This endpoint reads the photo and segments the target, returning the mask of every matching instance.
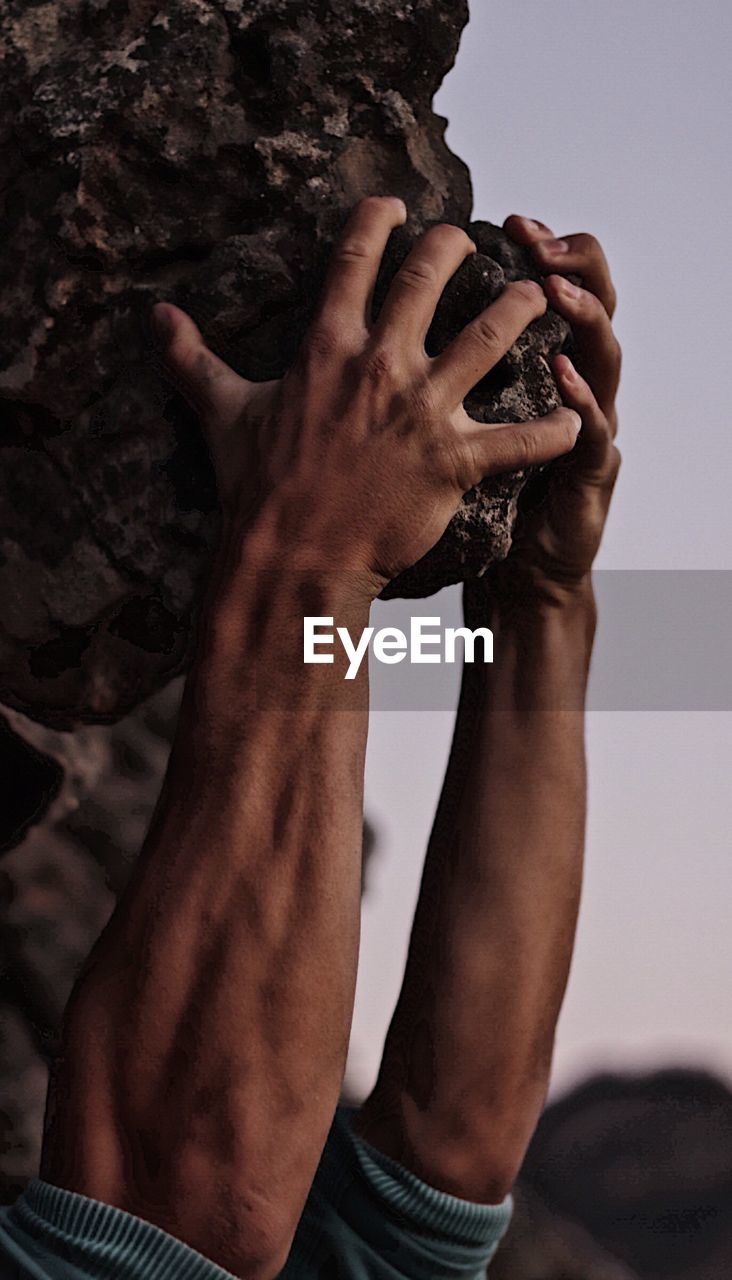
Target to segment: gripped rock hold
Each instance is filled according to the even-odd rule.
[[[517,512],[517,502],[527,477],[526,471],[491,478],[465,495],[461,506],[437,545],[411,569],[402,573],[381,593],[385,597],[422,597],[463,579],[480,576],[491,563],[504,558],[509,551]],[[468,413],[479,422],[517,422],[535,418],[561,403],[550,367],[550,358],[561,349],[568,349],[569,327],[555,312],[549,311],[521,336],[506,357],[477,385],[465,402]],[[479,251],[466,262],[446,288],[425,344],[430,355],[438,354],[467,322],[498,297],[507,281],[525,278],[541,278],[527,253],[508,239],[501,229],[487,222],[472,222],[466,228]],[[377,302],[407,247],[397,234],[388,259],[382,289],[377,291]]]
[[[310,316],[330,247],[348,209],[364,194],[390,192],[405,197],[411,222],[392,248],[385,280],[415,236],[436,220],[469,226],[472,196],[468,170],[444,143],[445,121],[432,112],[432,97],[452,64],[468,14],[466,0],[313,0],[178,0],[168,7],[152,0],[6,0],[0,9],[0,180],[3,245],[0,302],[0,695],[5,702],[56,727],[117,718],[186,666],[195,604],[217,526],[216,498],[208,461],[192,414],[162,375],[146,330],[153,301],[171,299],[192,310],[210,344],[244,374],[257,379],[279,375],[287,367]],[[484,566],[507,551],[522,476],[514,475],[472,491],[439,547],[388,590],[390,594],[427,594]],[[540,322],[470,401],[476,417],[508,421],[549,410],[558,399],[544,357],[566,334],[557,317]],[[534,274],[523,254],[487,223],[472,226],[481,252],[462,271],[445,297],[431,338],[435,349],[495,295],[505,277]]]

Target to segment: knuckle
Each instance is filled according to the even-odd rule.
[[[598,239],[590,233],[584,232],[580,232],[572,237],[572,246],[575,252],[587,257],[596,257],[600,251],[600,245]]]
[[[201,349],[198,345],[177,336],[171,343],[164,354],[167,362],[182,369],[192,370],[199,358]]]
[[[370,247],[368,242],[364,237],[354,236],[347,236],[337,249],[336,254],[337,261],[344,262],[359,262],[369,258],[370,254]]]
[[[437,283],[437,273],[433,264],[424,258],[419,258],[405,264],[398,273],[399,284],[409,289],[422,290],[434,287]]]
[[[602,302],[598,296],[586,288],[582,288],[578,300],[580,310],[584,312],[585,317],[595,322],[606,322],[606,312]]]
[[[200,347],[193,354],[191,360],[192,372],[203,385],[211,386],[222,377],[222,372],[217,362],[205,347]]]
[[[388,201],[383,197],[371,195],[363,198],[359,201],[356,207],[357,213],[368,215],[381,212]]]
[[[535,432],[529,427],[519,429],[516,439],[517,451],[521,459],[521,465],[529,467],[537,463],[539,454],[537,437]]]
[[[612,445],[610,453],[610,470],[612,482],[614,482],[618,475],[622,464],[622,454],[616,445]]]
[[[320,322],[311,326],[304,338],[302,346],[302,353],[306,359],[330,359],[340,350],[340,338],[336,330],[326,323]]]
[[[527,301],[537,306],[541,305],[545,308],[548,302],[541,286],[534,282],[526,280],[521,281],[512,281],[506,286],[506,290],[513,296],[519,299]]]
[[[378,347],[370,350],[366,355],[363,365],[363,375],[368,382],[376,384],[382,384],[392,379],[395,371],[395,364],[393,354],[384,347]]]
[[[437,248],[463,248],[467,251],[475,249],[475,244],[465,231],[453,224],[445,223],[440,223],[429,229],[424,238],[425,242],[433,242]]]
[[[480,316],[468,327],[468,332],[475,342],[488,352],[492,353],[501,349],[502,343],[501,333],[493,320],[485,316]]]
[[[432,422],[435,412],[435,398],[433,390],[426,380],[413,385],[408,394],[408,404],[411,415],[417,422]]]
[[[455,430],[447,430],[430,438],[427,447],[428,453],[438,475],[445,481],[459,489],[463,493],[467,492],[475,482],[475,463],[470,446],[460,438]]]

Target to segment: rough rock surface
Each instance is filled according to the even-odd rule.
[[[404,196],[412,214],[407,234],[394,246],[390,271],[412,236],[437,219],[468,225],[471,211],[470,175],[443,142],[444,122],[431,111],[432,97],[453,61],[467,13],[466,0],[315,0],[180,0],[166,7],[157,0],[6,0],[0,8],[0,172],[2,251],[0,290],[0,694],[7,703],[58,726],[121,715],[185,665],[192,609],[216,528],[216,501],[207,459],[191,415],[159,373],[144,322],[154,299],[173,299],[193,311],[213,347],[254,379],[278,375],[287,366],[313,306],[329,246],[348,208],[364,194],[388,191]],[[393,590],[424,595],[506,553],[521,476],[471,494],[440,548]],[[557,318],[545,320],[484,385],[473,403],[476,415],[508,421],[552,408],[556,394],[540,353],[558,345],[563,333]],[[483,252],[467,266],[446,299],[432,340],[438,345],[495,294],[504,276],[528,274],[528,266],[499,233],[482,223],[474,230]]]

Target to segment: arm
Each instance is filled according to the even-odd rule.
[[[573,325],[591,387],[563,356],[555,361],[564,400],[582,413],[583,430],[572,456],[551,471],[542,501],[524,514],[510,558],[483,582],[466,587],[466,621],[493,629],[495,665],[466,667],[448,771],[429,846],[402,990],[387,1039],[379,1079],[356,1124],[357,1131],[433,1185],[467,1199],[495,1203],[510,1191],[545,1099],[556,1024],[569,971],[581,885],[585,815],[584,698],[595,624],[590,568],[599,544],[619,463],[613,440],[619,354],[604,304],[590,290],[566,291],[561,277],[553,274],[545,283],[551,301]],[[583,242],[580,251],[566,250],[567,270],[580,272],[600,291],[608,270],[597,245]],[[550,259],[541,238],[552,233],[538,227],[524,236],[542,262]]]
[[[572,446],[580,421],[564,409],[538,423],[482,428],[466,417],[461,399],[547,305],[540,289],[512,285],[492,307],[489,326],[480,316],[443,357],[429,362],[422,343],[440,291],[473,245],[460,230],[444,227],[429,232],[396,277],[376,326],[369,321],[372,291],[389,231],[406,216],[401,202],[373,198],[358,207],[335,257],[320,309],[297,363],[281,384],[249,385],[207,350],[193,322],[174,307],[159,308],[167,364],[201,416],[212,449],[224,510],[224,532],[163,794],[133,880],[88,964],[70,1004],[44,1151],[45,1178],[148,1218],[241,1277],[271,1277],[284,1262],[336,1105],[351,1020],[358,931],[363,762],[367,723],[366,677],[344,685],[342,668],[302,665],[303,615],[328,615],[357,634],[367,621],[370,602],[386,581],[433,546],[477,476],[524,461],[531,448],[547,459]]]
[[[358,943],[363,760],[367,725],[367,678],[361,675],[341,707],[342,669],[301,667],[301,608],[336,614],[343,624],[359,629],[369,620],[367,593],[310,570],[291,574],[269,571],[267,597],[237,581],[211,609],[187,688],[165,787],[132,884],[88,964],[68,1012],[63,1063],[56,1081],[56,1117],[43,1152],[46,1179],[147,1218],[239,1275],[275,1274],[281,1266],[336,1104],[348,1041]],[[261,550],[251,534],[241,553],[241,574],[261,567]]]

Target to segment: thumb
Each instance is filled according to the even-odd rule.
[[[487,476],[544,464],[573,449],[581,426],[580,415],[570,408],[560,407],[544,417],[528,422],[506,425],[489,425],[481,427],[476,423],[471,424],[468,435],[477,475],[476,480]]]
[[[157,303],[152,312],[152,323],[160,345],[165,366],[171,378],[203,421],[207,428],[232,425],[240,413],[252,385],[238,374],[208,348],[196,324],[187,313],[171,303]]]

